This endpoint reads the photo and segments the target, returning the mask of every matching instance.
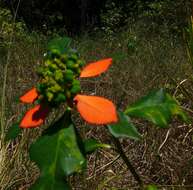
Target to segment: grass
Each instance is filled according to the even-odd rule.
[[[95,94],[112,99],[116,104],[119,109],[123,109],[153,88],[157,88],[166,86],[174,81],[180,81],[189,76],[192,71],[188,61],[183,41],[180,37],[172,36],[165,27],[165,32],[156,33],[147,33],[148,26],[142,26],[140,22],[128,26],[110,39],[101,34],[96,35],[91,37],[87,35],[73,39],[73,47],[77,49],[83,58],[88,62],[107,57],[113,57],[114,63],[109,71],[103,75],[95,79],[85,79],[81,81],[82,86],[86,94]],[[174,120],[171,125],[171,129],[163,129],[159,130],[151,126],[147,122],[136,120],[135,122],[143,136],[142,142],[136,142],[132,140],[122,140],[123,147],[138,172],[146,183],[155,183],[166,189],[189,189],[184,186],[189,186],[193,184],[192,178],[193,172],[187,167],[187,163],[191,161],[193,153],[192,146],[192,130],[191,126],[184,125]],[[22,39],[15,39],[14,43],[11,49],[10,63],[8,69],[6,95],[6,122],[4,128],[5,132],[9,128],[27,108],[20,104],[15,100],[27,90],[37,83],[38,79],[35,73],[37,66],[42,60],[47,37],[35,34],[27,34],[27,37]],[[83,174],[69,178],[75,189],[95,189],[99,190],[108,189],[138,189],[137,185],[133,178],[127,170],[125,165],[116,153],[112,150],[103,149],[93,154],[88,158],[88,170]],[[31,130],[24,130],[21,136],[12,142],[3,142],[6,148],[5,150],[6,159],[1,163],[0,182],[0,190],[23,190],[28,189],[38,175],[37,167],[29,161],[28,152],[29,146],[39,134],[39,129],[33,129]],[[110,138],[105,128],[89,126],[80,119],[75,117],[76,122],[82,134],[86,137],[91,137],[99,139],[104,143],[111,144]],[[128,42],[135,36],[134,49],[131,53],[128,49]],[[183,102],[186,107],[190,108],[192,104],[188,99]],[[2,76],[4,66],[3,59],[0,65],[0,76]],[[170,89],[172,93],[174,89]]]
[[[28,39],[15,39],[15,40],[9,50],[10,56],[9,63],[7,66],[7,80],[5,100],[5,106],[4,115],[6,119],[3,127],[5,131],[19,118],[24,111],[17,101],[18,97],[26,90],[32,86],[29,85],[34,85],[37,80],[37,78],[34,73],[36,66],[37,61],[39,60],[43,53],[43,44],[42,46],[43,38],[41,42],[37,37],[31,36],[30,40]],[[25,144],[29,139],[33,140],[38,133],[31,131],[25,131],[19,139],[13,142],[7,142],[9,143],[1,142],[5,139],[3,137],[0,142],[4,143],[1,151],[5,151],[1,155],[5,154],[6,158],[3,160],[1,160],[1,176],[0,185],[1,189],[14,189],[13,187],[21,182],[24,183],[29,180],[33,179],[33,174],[35,170],[29,171],[28,175],[26,172],[27,168],[31,168],[32,163],[29,162],[27,152],[29,144]],[[3,73],[5,64],[2,59],[1,70]]]

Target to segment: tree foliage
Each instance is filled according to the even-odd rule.
[[[47,31],[48,29],[52,29],[57,27],[71,33],[78,33],[83,30],[88,30],[96,26],[101,26],[102,24],[106,24],[108,25],[113,23],[103,23],[104,17],[109,18],[110,22],[112,22],[112,18],[117,18],[116,16],[117,14],[122,15],[119,19],[119,23],[116,19],[116,27],[118,28],[125,23],[127,23],[129,17],[147,17],[159,23],[163,23],[164,22],[169,25],[183,25],[187,17],[188,12],[190,12],[190,0],[181,0],[177,1],[171,0],[138,0],[136,1],[128,0],[68,0],[64,1],[60,0],[51,1],[39,0],[27,0],[23,1],[15,0],[10,0],[8,1],[4,0],[0,3],[9,8],[14,12],[19,6],[18,13],[18,18],[23,19],[29,28],[36,28]],[[113,4],[115,6],[110,6]]]
[[[3,0],[2,4],[10,8],[14,12],[19,6],[18,13],[18,17],[24,20],[28,27],[32,28],[34,27],[42,30],[46,30],[58,27],[71,33],[78,33],[83,30],[91,28],[94,26],[99,26],[103,24],[101,18],[104,18],[103,14],[107,17],[115,18],[117,14],[122,15],[121,19],[119,19],[119,23],[116,22],[116,27],[118,27],[124,23],[126,23],[129,16],[136,17],[141,15],[150,17],[154,19],[159,22],[169,22],[169,24],[176,23],[181,24],[184,22],[184,18],[187,18],[187,10],[191,1],[185,0],[174,1],[168,0],[139,0],[135,1],[127,0],[71,0],[64,1],[60,0],[51,1],[39,0],[27,0],[23,1],[15,0],[11,0],[7,1]],[[110,15],[106,14],[110,11]],[[114,6],[111,6],[113,2]],[[105,24],[109,24],[105,22]]]

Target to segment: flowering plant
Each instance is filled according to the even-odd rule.
[[[117,118],[116,109],[112,102],[102,97],[82,95],[81,92],[80,82],[79,82],[78,78],[94,77],[106,71],[112,63],[112,58],[105,59],[89,64],[82,69],[83,65],[83,61],[81,61],[75,53],[65,54],[61,54],[56,51],[51,51],[50,56],[45,59],[44,67],[39,67],[39,73],[42,78],[39,84],[20,97],[20,101],[24,103],[34,103],[37,99],[39,103],[33,108],[28,111],[25,115],[20,124],[20,127],[24,128],[28,128],[40,126],[44,121],[52,107],[55,107],[64,102],[70,109],[76,106],[79,112],[84,119],[88,122],[94,124],[106,124],[110,123],[117,122]]]
[[[98,148],[110,148],[111,146],[101,143],[94,139],[84,139],[79,133],[79,129],[77,129],[71,118],[72,110],[76,107],[83,119],[87,122],[92,124],[103,125],[109,130],[115,147],[115,151],[120,154],[128,169],[132,173],[142,190],[144,188],[142,179],[130,162],[126,155],[118,138],[130,138],[139,141],[142,137],[129,117],[138,117],[149,121],[161,128],[166,128],[168,124],[174,115],[180,116],[184,121],[188,121],[188,117],[182,110],[176,100],[162,89],[153,91],[125,109],[125,111],[116,111],[115,105],[110,101],[104,98],[96,96],[83,95],[80,84],[79,78],[94,77],[99,75],[107,70],[112,63],[112,58],[104,59],[84,66],[84,62],[79,58],[78,54],[71,50],[65,51],[61,51],[57,44],[61,45],[60,41],[56,40],[57,42],[54,47],[49,50],[45,57],[43,64],[39,67],[38,72],[40,79],[37,85],[20,97],[20,101],[24,103],[35,103],[35,106],[26,112],[19,124],[19,129],[38,127],[43,124],[46,118],[53,108],[57,108],[62,104],[66,105],[64,112],[45,129],[42,134],[30,147],[30,157],[38,166],[40,170],[40,176],[30,189],[35,190],[66,190],[71,189],[67,182],[68,176],[74,173],[80,172],[86,165],[86,155],[91,153]],[[14,136],[10,130],[10,136]]]

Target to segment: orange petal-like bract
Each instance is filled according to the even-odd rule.
[[[36,89],[37,88],[33,88],[30,90],[22,96],[20,97],[20,101],[24,103],[33,103],[38,97],[38,93]]]
[[[84,67],[80,75],[81,78],[88,77],[93,77],[98,75],[106,71],[112,63],[112,58],[107,58],[109,59],[105,59],[92,63],[88,64],[85,68]]]
[[[110,101],[104,98],[95,96],[77,95],[74,99],[74,100],[77,104],[77,108],[84,120],[85,120],[89,123],[96,124],[106,124],[110,123],[117,122],[117,116],[116,109],[113,103]]]
[[[28,111],[27,112],[23,118],[20,124],[20,127],[23,128],[32,128],[40,126],[42,123],[43,125],[43,123],[49,112],[49,108],[46,106],[40,104],[38,105],[37,105],[33,108]]]

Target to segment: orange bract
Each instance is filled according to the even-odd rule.
[[[93,77],[98,75],[106,71],[108,68],[112,63],[112,58],[107,58],[109,59],[105,59],[92,63],[88,64],[82,71],[80,75],[80,77],[84,78],[85,77]]]
[[[45,119],[49,112],[49,108],[46,106],[39,104],[41,105],[37,105],[33,108],[28,111],[23,118],[20,124],[20,127],[25,128],[30,128],[37,127],[43,123]]]
[[[94,124],[106,124],[108,123],[117,122],[117,116],[116,109],[113,103],[110,101],[104,98],[95,96],[77,95],[74,99],[77,103],[77,108],[83,118],[88,122]]]
[[[20,97],[20,101],[24,103],[33,103],[38,97],[38,93],[36,89],[37,88],[33,88],[30,90],[22,96]]]

